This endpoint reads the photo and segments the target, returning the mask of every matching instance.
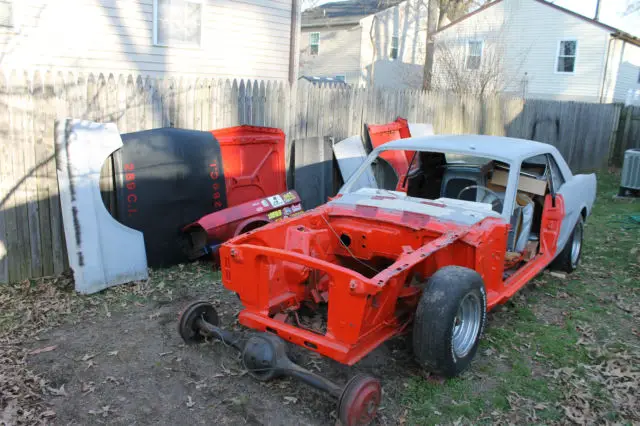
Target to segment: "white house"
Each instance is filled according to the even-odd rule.
[[[595,102],[623,102],[629,90],[640,88],[640,40],[617,29],[543,0],[496,0],[440,29],[434,36],[436,45],[434,72],[434,85],[439,88],[466,90],[480,93],[483,87],[530,98],[561,99]]]
[[[127,72],[158,76],[165,74],[260,79],[289,80],[297,71],[297,47],[293,47],[299,21],[295,18],[299,0],[0,0],[0,66],[4,69],[56,69],[92,72]]]
[[[372,84],[384,87],[419,87],[421,83],[426,35],[425,29],[427,8],[425,2],[420,0],[348,0],[339,2],[328,3],[302,13],[300,48],[300,75],[310,77],[329,77],[344,80],[349,84],[356,85]]]

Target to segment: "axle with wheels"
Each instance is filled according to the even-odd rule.
[[[328,393],[338,399],[337,412],[343,425],[348,426],[369,424],[374,418],[381,399],[381,386],[379,380],[367,374],[356,375],[343,387],[298,365],[289,359],[286,352],[286,343],[275,334],[259,332],[252,333],[247,340],[238,333],[222,329],[218,325],[218,316],[213,306],[207,302],[198,301],[191,304],[181,313],[179,321],[179,333],[187,344],[201,343],[207,338],[217,339],[241,352],[241,358],[245,367],[252,376],[261,381],[267,381],[284,376],[293,377],[315,388]]]

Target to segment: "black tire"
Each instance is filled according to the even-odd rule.
[[[549,269],[571,273],[576,269],[579,263],[581,256],[583,240],[584,221],[581,215],[563,249],[552,262]],[[576,249],[578,253],[574,253]]]
[[[476,271],[461,266],[448,266],[440,269],[430,278],[418,304],[413,329],[413,350],[418,363],[426,369],[436,374],[447,377],[455,377],[467,369],[477,350],[486,322],[486,293],[482,279]],[[466,323],[458,317],[468,318]]]

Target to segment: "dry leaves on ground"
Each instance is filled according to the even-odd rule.
[[[57,346],[46,346],[29,351],[27,346],[33,342],[24,339],[34,338],[40,331],[58,324],[61,317],[72,312],[75,305],[80,303],[80,297],[73,293],[71,280],[67,275],[54,278],[40,279],[34,284],[26,280],[19,285],[11,285],[3,286],[0,293],[0,424],[34,424],[46,422],[56,414],[42,402],[42,396],[47,393],[56,396],[64,396],[64,389],[48,388],[46,380],[29,369],[27,363],[28,358],[47,352],[54,351]]]
[[[576,368],[562,368],[554,371],[553,376],[564,384],[564,399],[559,403],[568,418],[572,421],[579,424],[591,424],[599,422],[606,418],[609,413],[615,413],[621,420],[633,422],[640,422],[640,354],[627,351],[617,352],[605,350],[606,348],[599,347],[592,350],[593,355],[601,361],[596,364],[581,364]]]

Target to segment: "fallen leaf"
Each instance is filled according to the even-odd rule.
[[[51,345],[53,346],[49,346],[33,350],[28,354],[33,355],[52,351],[56,349],[57,347],[57,345]]]
[[[100,408],[102,409],[99,410],[91,410],[90,409],[89,414],[96,415],[103,415],[101,416],[106,417],[109,415],[110,407],[111,406],[107,405]]]
[[[46,410],[40,415],[45,418],[50,418],[56,416],[56,415],[55,411],[51,410]]]
[[[405,424],[407,419],[408,411],[406,408],[403,413],[400,416],[398,420],[398,424],[403,425]]]
[[[81,392],[83,392],[85,394],[92,392],[95,390],[94,383],[92,382],[87,382],[89,383],[83,382],[82,381],[81,388]]]
[[[299,398],[288,396],[284,396],[285,404],[293,403],[293,404],[297,403],[298,399]]]
[[[97,354],[92,355],[86,354],[80,359],[83,361],[88,361],[95,357],[96,355]]]
[[[108,355],[111,356],[116,356],[118,355],[118,351],[117,350],[115,351],[108,352]]]
[[[64,383],[59,389],[51,388],[52,387],[47,387],[47,391],[52,395],[57,396],[67,396],[67,394],[64,388]]]
[[[195,401],[194,403],[191,396],[188,396],[188,402],[187,400],[186,404],[188,408],[191,408],[195,405]]]

